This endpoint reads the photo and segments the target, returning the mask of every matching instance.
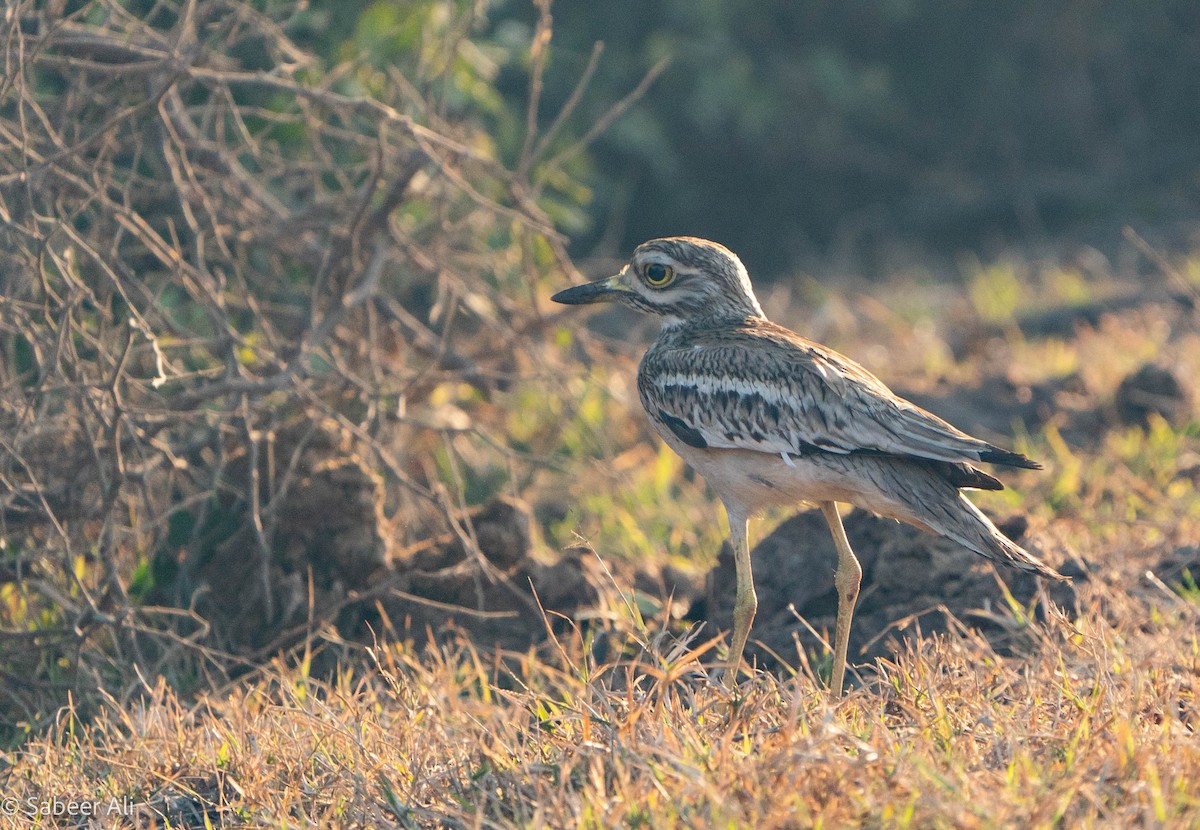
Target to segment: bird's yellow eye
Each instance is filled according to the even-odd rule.
[[[674,270],[671,266],[660,263],[652,263],[645,266],[644,271],[645,280],[651,287],[663,287],[672,281],[675,275]]]

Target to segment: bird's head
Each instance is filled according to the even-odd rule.
[[[736,255],[720,244],[694,237],[672,237],[648,241],[637,247],[629,263],[615,276],[566,289],[554,295],[552,301],[572,305],[614,301],[662,316],[670,322],[712,318],[763,317],[763,312],[754,294],[745,267]]]

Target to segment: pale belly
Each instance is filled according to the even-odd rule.
[[[906,506],[880,486],[877,473],[888,463],[884,459],[823,454],[815,457],[789,456],[790,464],[781,456],[746,450],[722,449],[698,449],[685,444],[667,430],[662,437],[674,451],[709,483],[728,507],[734,506],[749,516],[769,507],[801,503],[838,502],[852,504],[882,516],[923,526]]]

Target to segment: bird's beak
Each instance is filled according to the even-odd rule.
[[[569,288],[552,295],[551,300],[558,303],[572,305],[578,305],[613,301],[630,291],[623,285],[622,274],[618,274],[608,278],[587,283]]]

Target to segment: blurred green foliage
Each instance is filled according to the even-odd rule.
[[[1129,221],[1159,228],[1197,216],[1200,126],[1200,6],[1190,0],[1128,3],[1121,0],[1070,0],[1066,2],[827,2],[783,0],[557,0],[554,49],[542,113],[551,118],[584,68],[595,41],[604,40],[605,52],[579,120],[586,125],[664,56],[673,62],[640,104],[597,143],[593,152],[591,231],[577,239],[577,250],[588,250],[601,239],[622,249],[655,235],[690,233],[721,239],[765,272],[830,258],[870,273],[888,267],[888,252],[905,243],[934,252],[1063,238],[1112,245],[1115,230]],[[509,0],[490,11],[495,37],[534,20],[527,3]],[[500,80],[508,98],[524,101],[527,77],[515,70]]]

